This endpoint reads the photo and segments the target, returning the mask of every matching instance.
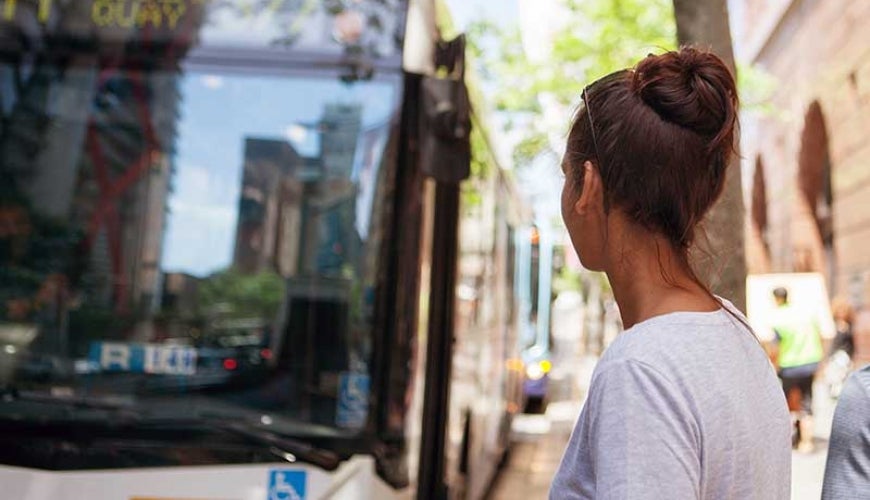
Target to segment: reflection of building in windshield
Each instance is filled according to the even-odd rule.
[[[146,317],[155,311],[160,299],[159,268],[172,169],[170,152],[175,140],[176,118],[179,105],[178,79],[177,75],[150,75],[147,81],[133,74],[120,73],[101,82],[96,99],[98,104],[92,117],[85,143],[84,164],[89,167],[79,173],[78,188],[83,191],[96,193],[96,199],[79,197],[80,203],[75,208],[87,229],[84,244],[89,253],[89,266],[82,279],[83,290],[94,304]],[[143,122],[142,116],[147,116],[151,123]],[[151,94],[151,99],[144,98],[146,92]]]
[[[362,106],[358,104],[326,104],[321,124],[322,131],[321,146],[321,158],[327,176],[349,178],[354,164],[354,157],[357,147],[357,141],[361,132],[362,120]]]
[[[23,212],[30,228],[25,253],[4,256],[2,264],[11,275],[2,286],[19,300],[32,302],[30,309],[7,319],[15,321],[33,321],[40,324],[40,335],[33,346],[62,353],[68,349],[67,327],[74,337],[104,335],[93,324],[95,315],[121,314],[130,318],[151,315],[159,300],[159,267],[172,161],[169,151],[173,149],[178,102],[177,76],[171,73],[142,76],[116,68],[81,67],[59,68],[41,62],[24,83],[24,91],[7,93],[10,71],[2,71],[3,96],[12,96],[6,118],[15,135],[4,139],[0,161],[21,167],[4,176],[4,196]],[[53,283],[61,289],[38,305],[33,302],[43,284],[24,284],[23,279]],[[82,96],[88,96],[92,105],[82,105]],[[52,72],[62,75],[56,78],[41,77]],[[69,321],[61,320],[69,312],[73,314]]]
[[[4,96],[0,117],[0,213],[0,227],[8,215],[19,221],[15,234],[0,234],[0,321],[24,325],[39,332],[30,347],[32,352],[81,356],[90,340],[150,335],[150,322],[161,300],[160,263],[174,158],[180,102],[178,62],[187,56],[188,43],[165,44],[169,39],[191,40],[202,20],[203,9],[190,7],[177,29],[148,30],[147,38],[143,32],[124,26],[95,22],[90,4],[74,2],[63,8],[44,2],[6,2],[0,69],[0,95]],[[63,47],[46,41],[64,39]]]
[[[234,265],[243,272],[275,271],[285,277],[308,275],[340,276],[349,265],[353,266],[360,249],[360,241],[354,232],[356,189],[351,179],[362,122],[362,105],[342,105],[330,104],[325,107],[322,119],[315,128],[320,131],[320,154],[313,158],[304,157],[290,144],[282,139],[246,138],[244,167],[235,245]]]
[[[193,317],[197,313],[198,307],[197,299],[199,295],[199,287],[201,279],[191,275],[183,273],[165,273],[163,276],[162,298],[160,306],[161,310],[166,311],[170,311],[179,317]]]
[[[301,157],[291,145],[282,140],[245,138],[243,177],[235,242],[234,265],[243,272],[252,273],[264,270],[279,270],[285,275],[294,275],[296,271],[296,256],[299,244],[285,245],[282,235],[297,235],[293,240],[298,240],[301,196],[301,184],[296,178],[297,172],[313,161]]]

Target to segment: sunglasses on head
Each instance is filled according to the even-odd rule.
[[[625,77],[632,70],[624,69],[607,75],[599,79],[584,87],[581,95],[581,99],[584,106],[589,124],[591,137],[596,158],[600,166],[604,165],[602,159],[598,145],[594,122],[589,101],[589,90]]]

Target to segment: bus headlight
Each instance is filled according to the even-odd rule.
[[[526,368],[526,375],[529,379],[534,380],[538,380],[544,377],[545,374],[549,372],[552,366],[550,360],[542,360],[542,361],[530,363]]]

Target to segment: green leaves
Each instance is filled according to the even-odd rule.
[[[549,141],[547,135],[537,130],[532,129],[522,138],[514,148],[513,153],[513,160],[515,165],[525,165],[530,163],[539,155],[549,147]]]
[[[544,113],[552,113],[554,107],[567,117],[577,102],[585,84],[601,76],[632,65],[645,54],[676,48],[676,30],[671,0],[563,0],[558,21],[559,27],[554,28],[549,50],[541,61],[529,58],[524,47],[519,26],[500,28],[485,20],[472,24],[468,31],[470,55],[478,74],[496,90],[491,100],[499,111],[533,113],[536,117],[515,148],[513,157],[518,167],[527,165],[543,152],[556,150],[547,138],[564,137],[569,119],[550,124],[545,120]]]
[[[775,113],[775,108],[770,100],[778,85],[778,81],[773,75],[754,65],[744,65],[738,63],[737,76],[737,81],[740,94],[741,106],[744,110],[760,113],[765,115],[769,115]]]
[[[284,291],[283,279],[278,274],[270,272],[263,272],[256,274],[244,274],[235,269],[230,269],[211,276],[202,282],[199,292],[200,310],[205,312],[217,306],[227,307],[229,315],[236,317],[246,317],[251,316],[267,318],[274,317],[280,306]]]

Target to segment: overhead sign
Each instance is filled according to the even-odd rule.
[[[51,0],[0,0],[0,31],[10,28],[36,36],[55,36],[93,38],[103,41],[175,41],[184,46],[191,44],[220,47],[293,48],[340,53],[348,47],[354,47],[371,56],[379,57],[395,55],[400,51],[407,0],[355,0],[351,2],[336,2],[285,0],[81,0],[70,1]],[[44,33],[33,29],[35,23],[44,27]]]
[[[92,22],[97,26],[103,27],[142,28],[148,26],[156,28],[166,28],[175,29],[179,24],[179,20],[194,6],[199,6],[208,2],[204,0],[91,0],[89,9]],[[13,20],[25,9],[32,10],[31,2],[18,2],[18,0],[2,0],[2,18],[8,21]],[[61,6],[62,2],[54,0],[38,0],[35,13],[39,22],[46,23]]]

